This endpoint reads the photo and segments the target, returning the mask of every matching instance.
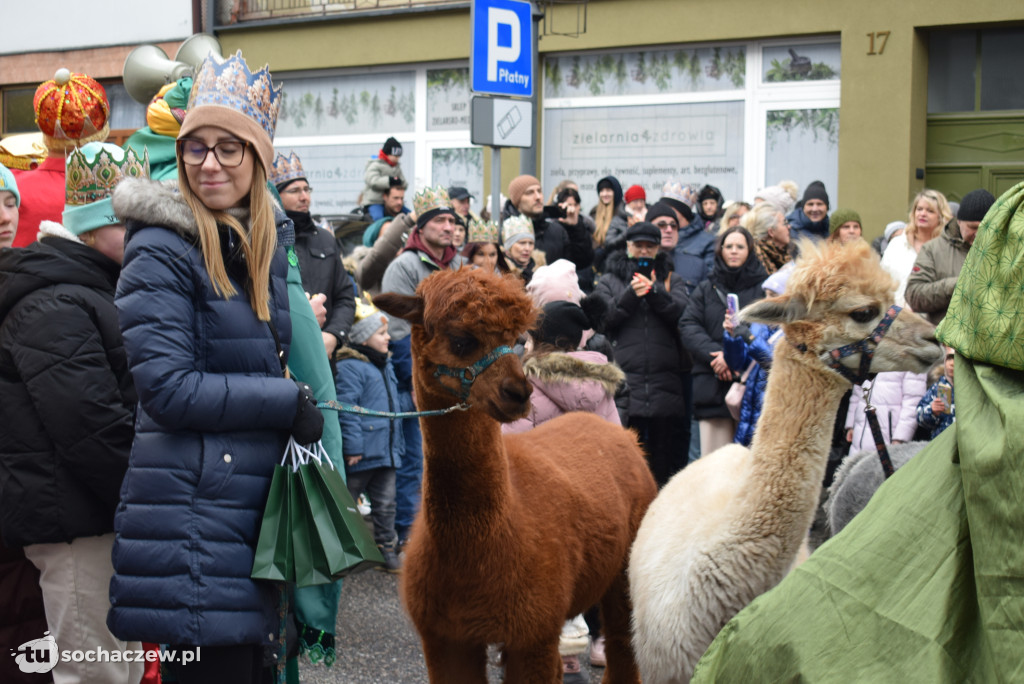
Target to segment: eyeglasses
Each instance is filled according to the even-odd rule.
[[[239,167],[243,161],[245,150],[250,143],[234,140],[220,141],[210,148],[200,141],[186,138],[178,141],[179,156],[184,164],[191,166],[199,166],[204,163],[211,149],[216,159],[221,166],[227,168]]]
[[[678,230],[678,224],[674,222],[668,221],[655,222],[654,225],[660,229],[670,228],[674,230]]]
[[[288,194],[286,195],[296,196],[302,194],[307,194],[311,195],[313,192],[313,188],[307,185],[307,186],[292,188],[284,190],[282,194]]]

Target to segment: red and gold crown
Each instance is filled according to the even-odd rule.
[[[37,89],[33,101],[36,123],[43,134],[46,146],[52,150],[64,150],[91,142],[105,140],[109,133],[109,118],[110,108],[104,88],[96,81],[85,74],[71,72],[63,67],[57,71],[54,78],[41,84]]]

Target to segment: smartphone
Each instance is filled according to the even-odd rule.
[[[562,219],[567,218],[567,211],[561,206],[556,204],[554,205],[546,205],[543,209],[543,214],[545,218],[552,219]]]
[[[649,257],[637,257],[636,262],[637,267],[635,271],[650,279],[652,276],[654,265],[654,260]]]
[[[728,293],[726,297],[727,301],[727,312],[734,325],[738,325],[738,321],[737,317],[739,306],[738,295],[733,293]]]
[[[937,388],[939,398],[943,401],[945,408],[944,412],[948,414],[952,412],[953,401],[952,392],[952,387],[941,383]]]

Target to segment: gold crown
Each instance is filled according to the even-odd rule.
[[[435,187],[427,187],[415,195],[414,200],[414,209],[417,216],[421,216],[429,211],[440,209],[452,210],[452,207],[446,187],[441,186]]]
[[[502,234],[503,242],[508,246],[509,241],[518,236],[522,236],[517,238],[522,240],[526,236],[533,240],[534,235],[534,230],[532,221],[527,217],[523,215],[517,215],[506,218],[502,225]]]
[[[380,315],[380,311],[373,305],[371,295],[367,292],[363,292],[363,299],[359,297],[355,297],[356,306],[354,322],[358,322],[375,315]]]
[[[144,153],[141,161],[133,149],[124,149],[112,144],[94,142],[71,151],[66,163],[66,204],[72,206],[86,205],[111,196],[115,186],[125,177],[146,178],[150,176],[148,149],[144,147]],[[120,152],[121,160],[116,159]]]
[[[496,222],[490,221],[485,222],[474,218],[470,222],[467,233],[467,243],[500,243],[500,229]]]

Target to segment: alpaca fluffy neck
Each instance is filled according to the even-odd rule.
[[[485,538],[488,530],[492,532],[508,520],[510,484],[507,459],[499,423],[479,409],[473,408],[466,412],[458,411],[446,415],[420,418],[423,440],[424,473],[423,477],[422,512],[433,535],[472,533],[475,538]],[[454,396],[437,392],[437,386],[427,387],[416,378],[416,395],[422,411],[446,408],[454,403]]]
[[[795,553],[810,527],[819,500],[821,485],[831,444],[836,413],[849,384],[835,373],[825,368],[815,357],[799,351],[783,340],[776,348],[761,416],[751,448],[751,465],[740,524],[751,526],[750,533],[758,536],[780,538],[786,549]]]

